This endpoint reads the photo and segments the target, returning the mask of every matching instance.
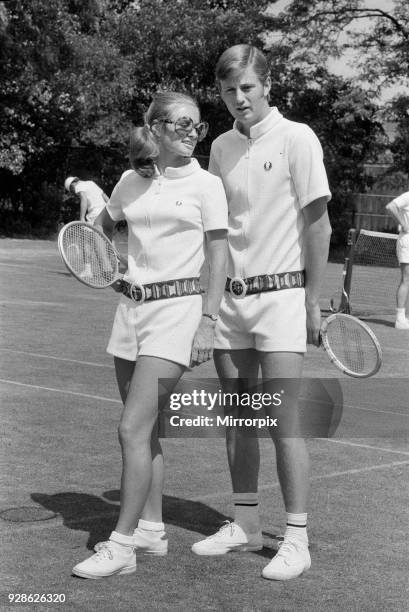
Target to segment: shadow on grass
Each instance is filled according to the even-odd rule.
[[[119,513],[119,490],[112,490],[104,493],[102,497],[83,493],[65,492],[49,495],[41,493],[32,493],[31,497],[34,502],[56,513],[62,517],[64,526],[70,529],[90,532],[86,546],[91,551],[96,543],[107,538],[115,526]],[[206,536],[213,534],[226,520],[232,520],[232,518],[223,514],[201,502],[183,499],[167,495],[163,496],[163,519],[165,524],[172,525]],[[266,547],[257,554],[271,558],[272,547]],[[274,539],[275,535],[268,533],[263,534],[268,537]],[[193,540],[197,541],[200,537]]]

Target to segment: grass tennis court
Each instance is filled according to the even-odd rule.
[[[104,611],[289,611],[407,611],[407,555],[409,436],[408,399],[409,333],[393,329],[393,314],[365,318],[382,344],[384,363],[379,373],[369,381],[354,381],[338,374],[320,349],[310,348],[306,359],[305,376],[331,380],[343,409],[333,438],[308,440],[313,468],[309,528],[313,568],[297,580],[275,584],[258,576],[272,555],[276,536],[282,532],[285,516],[276,475],[272,444],[266,439],[260,440],[263,451],[260,484],[261,513],[266,545],[259,553],[233,554],[219,558],[195,557],[189,547],[231,517],[230,486],[223,440],[185,437],[163,439],[167,476],[164,503],[164,517],[171,545],[167,558],[139,557],[137,574],[96,581],[77,580],[70,575],[72,566],[85,557],[95,543],[111,532],[118,513],[118,490],[121,465],[116,429],[120,407],[111,359],[104,351],[118,297],[112,290],[92,291],[68,276],[59,258],[56,242],[4,239],[0,241],[2,288],[0,299],[1,317],[2,468],[0,519],[2,542],[2,583],[0,609]],[[65,603],[8,604],[8,593],[65,594]],[[341,282],[341,264],[329,264],[322,305],[324,311]],[[187,379],[216,377],[211,362],[185,375]]]

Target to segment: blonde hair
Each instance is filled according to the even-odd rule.
[[[215,73],[217,83],[228,78],[233,74],[236,74],[251,66],[261,82],[264,83],[269,76],[269,68],[266,56],[257,48],[248,44],[239,44],[231,47],[222,53],[216,65]]]
[[[190,104],[198,109],[198,104],[192,97],[186,94],[172,91],[156,92],[144,117],[145,125],[133,128],[130,135],[129,154],[130,163],[134,170],[144,177],[151,177],[155,172],[155,166],[154,161],[159,154],[159,145],[157,140],[151,129],[156,122],[162,119],[169,119],[173,110],[179,106]]]

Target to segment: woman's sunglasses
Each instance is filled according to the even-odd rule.
[[[209,126],[207,122],[201,122],[195,125],[191,118],[187,117],[182,117],[174,121],[163,119],[158,120],[169,124],[173,124],[174,126],[175,133],[179,136],[183,138],[187,136],[191,133],[192,129],[195,129],[197,134],[197,139],[200,143],[206,136],[208,131]]]

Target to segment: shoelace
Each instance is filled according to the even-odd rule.
[[[217,533],[212,536],[208,536],[212,538],[215,537],[220,537],[224,536],[226,531],[230,528],[230,536],[233,536],[234,532],[234,523],[226,520],[222,526],[218,531]]]
[[[109,542],[103,542],[100,547],[98,551],[95,555],[98,560],[102,560],[107,559],[112,560],[113,558],[113,554],[109,544]]]
[[[298,551],[297,542],[291,539],[287,538],[283,541],[278,543],[278,549],[277,556],[284,556],[286,552],[287,553],[293,553]]]

